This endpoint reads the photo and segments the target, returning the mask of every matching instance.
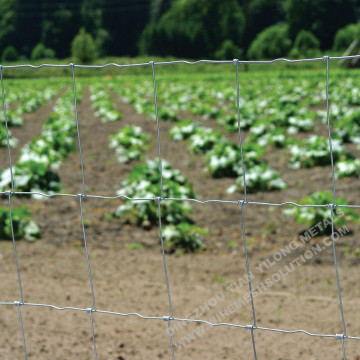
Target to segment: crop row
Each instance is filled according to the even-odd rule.
[[[70,152],[74,152],[76,147],[74,137],[76,130],[76,123],[74,118],[73,95],[71,92],[67,92],[57,100],[54,107],[54,111],[45,122],[42,128],[41,135],[36,137],[22,148],[18,159],[12,169],[14,185],[14,190],[25,192],[57,192],[61,190],[60,180],[59,175],[53,171],[58,169]],[[11,172],[9,167],[0,173],[0,190],[5,191],[11,187]],[[79,102],[81,99],[82,93],[79,88],[77,95]],[[34,193],[32,197],[37,197]]]

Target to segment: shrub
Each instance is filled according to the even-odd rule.
[[[33,49],[31,53],[31,58],[32,60],[47,59],[53,59],[55,56],[55,51],[49,48],[46,48],[44,44],[40,43],[33,48]]]
[[[16,50],[13,46],[7,46],[4,50],[2,54],[2,58],[0,59],[4,62],[9,61],[14,61],[18,60],[19,56],[17,51]]]
[[[313,57],[318,56],[320,52],[319,47],[320,49],[320,41],[309,31],[301,30],[295,39],[294,46],[290,53],[290,56],[295,58],[306,57]]]
[[[71,54],[74,59],[79,62],[84,63],[90,63],[94,61],[98,56],[98,51],[96,43],[92,36],[86,32],[84,28],[81,28],[78,34],[76,35],[71,44]]]
[[[223,41],[223,42],[220,49],[215,52],[215,58],[222,60],[226,60],[233,59],[237,58],[238,59],[241,57],[242,53],[241,49],[233,43],[233,41],[228,39],[228,40]]]
[[[282,212],[286,215],[292,215],[299,224],[305,224],[309,228],[316,226],[317,224],[321,225],[316,227],[320,235],[321,234],[331,234],[332,230],[331,223],[331,213],[329,208],[325,207],[294,207],[286,209]],[[332,204],[334,201],[332,193],[329,191],[320,192],[316,192],[307,197],[302,198],[299,204],[314,205],[323,205]],[[359,214],[350,208],[338,208],[334,210],[334,224],[340,227],[344,226],[348,220],[352,220],[356,222],[359,220]],[[343,198],[337,198],[337,205],[346,205],[349,203]]]
[[[360,23],[356,23],[358,24],[350,24],[338,30],[335,36],[334,40],[333,49],[339,51],[343,51],[347,49],[355,39],[360,39]]]
[[[34,241],[40,238],[40,234],[38,225],[34,222],[29,219],[31,215],[26,206],[21,206],[17,208],[12,208],[12,216],[14,235],[15,240],[25,239],[29,241]],[[0,239],[5,240],[12,240],[12,235],[10,218],[9,209],[8,207],[0,207]]]
[[[270,59],[282,57],[286,56],[291,48],[292,44],[288,34],[288,29],[287,25],[278,24],[269,27],[265,29],[259,34],[257,36],[253,42],[252,42],[248,51],[248,57],[251,59]]]

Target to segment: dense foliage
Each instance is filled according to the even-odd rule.
[[[133,56],[141,53],[149,55],[159,55],[195,58],[205,57],[222,59],[245,58],[257,49],[257,57],[261,41],[257,39],[257,45],[252,45],[262,32],[268,30],[266,39],[262,34],[262,42],[270,40],[271,52],[263,56],[270,57],[278,45],[281,56],[286,55],[285,50],[289,50],[289,40],[293,43],[302,29],[311,32],[320,42],[320,50],[330,49],[334,42],[334,38],[339,29],[358,21],[359,11],[359,0],[353,0],[178,0],[119,0],[115,2],[111,0],[85,0],[61,1],[40,0],[36,3],[20,0],[0,0],[0,55],[3,61],[50,58],[56,57],[61,58],[69,57],[72,52],[75,57],[91,62],[97,56],[88,56],[93,52],[101,57],[110,55],[121,56]],[[337,34],[335,49],[344,50],[357,35],[356,24]],[[92,37],[82,36],[82,45],[77,44],[76,49],[82,48],[80,55],[72,44],[76,35],[83,29]],[[289,30],[289,37],[274,25],[284,23]],[[84,50],[85,45],[93,51]],[[281,37],[286,37],[282,43]]]
[[[264,30],[259,34],[257,36],[250,46],[248,53],[248,57],[254,59],[265,59],[285,57],[291,49],[292,43],[289,37],[288,32],[288,25],[274,25]]]

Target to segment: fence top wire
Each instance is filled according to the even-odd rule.
[[[97,313],[122,316],[135,316],[142,319],[167,321],[168,325],[172,360],[175,356],[172,339],[171,321],[179,321],[206,324],[213,327],[220,326],[226,326],[245,329],[251,331],[254,359],[257,360],[255,341],[253,332],[261,330],[289,334],[296,334],[300,333],[314,337],[334,338],[341,340],[343,359],[346,359],[344,339],[355,340],[360,340],[360,337],[348,335],[344,316],[334,237],[334,208],[338,207],[345,208],[360,208],[360,205],[338,205],[336,199],[336,189],[330,121],[329,96],[329,62],[333,60],[343,60],[360,58],[360,55],[332,57],[328,56],[314,58],[293,60],[284,58],[263,61],[225,60],[208,60],[188,61],[184,60],[164,61],[133,64],[122,64],[110,63],[102,65],[50,64],[33,65],[29,64],[15,65],[0,65],[1,83],[4,116],[7,133],[7,142],[10,170],[12,170],[11,152],[9,142],[4,84],[3,79],[3,70],[23,68],[39,69],[47,67],[52,68],[70,68],[72,72],[74,103],[74,113],[77,129],[78,144],[80,152],[80,163],[82,171],[82,177],[83,193],[79,194],[48,193],[38,192],[22,192],[14,191],[13,176],[11,183],[11,190],[0,192],[0,195],[8,196],[10,220],[12,225],[12,206],[11,197],[15,195],[23,196],[36,195],[46,198],[69,196],[78,198],[81,218],[81,223],[90,283],[92,302],[92,308],[82,308],[69,306],[61,307],[54,305],[25,302],[22,291],[21,279],[13,226],[11,228],[15,260],[17,268],[20,297],[20,301],[8,302],[0,302],[1,306],[17,306],[24,351],[25,359],[28,357],[27,352],[24,327],[22,322],[21,307],[26,306],[39,307],[62,311],[66,310],[81,311],[89,313],[95,360],[98,360],[95,337],[95,329],[93,319],[93,313]],[[326,61],[326,101],[329,148],[331,156],[331,170],[333,182],[333,188],[334,204],[301,204],[290,201],[278,203],[247,201],[246,186],[244,190],[244,200],[219,200],[215,199],[201,200],[190,198],[166,198],[163,194],[162,158],[158,114],[158,109],[156,89],[155,66],[178,64],[192,65],[203,64],[234,64],[236,68],[236,87],[237,99],[236,104],[244,182],[246,184],[245,178],[246,168],[244,164],[242,139],[240,126],[241,120],[239,108],[239,85],[238,64],[269,64],[281,62],[293,63],[316,62],[319,61]],[[331,213],[333,253],[341,318],[343,326],[343,334],[321,334],[299,329],[290,330],[262,327],[257,325],[251,285],[250,268],[247,247],[244,214],[245,205],[282,207],[281,206],[291,206],[309,208],[328,208]],[[75,84],[75,68],[97,69],[111,67],[123,68],[138,67],[151,66],[154,91],[154,98],[158,143],[158,152],[160,168],[161,188],[161,193],[159,197],[149,198],[131,198],[124,195],[111,196],[89,195],[85,194],[85,180],[81,147],[81,139],[79,130]],[[200,319],[178,318],[174,317],[164,247],[162,236],[161,211],[161,202],[166,200],[177,201],[187,201],[202,204],[215,203],[241,205],[242,223],[242,229],[249,288],[253,317],[253,325],[234,324],[225,322],[215,323]],[[158,207],[159,227],[165,278],[168,293],[170,316],[149,316],[134,312],[125,313],[96,309],[95,304],[95,295],[93,285],[89,254],[87,245],[82,202],[84,198],[105,199],[120,199],[132,201],[157,201]]]
[[[232,64],[236,63],[241,64],[269,64],[282,62],[291,63],[299,63],[323,61],[332,60],[348,60],[360,58],[360,55],[350,55],[348,56],[327,56],[303,59],[293,59],[281,58],[270,60],[240,60],[236,59],[232,60],[204,60],[190,61],[184,60],[162,61],[151,61],[143,63],[131,64],[125,64],[109,63],[101,65],[94,65],[76,64],[72,63],[68,64],[47,64],[33,65],[29,64],[7,65],[0,65],[0,68],[5,69],[27,68],[38,69],[46,67],[57,68],[77,68],[98,69],[110,67],[126,68],[159,65],[165,65],[184,64],[188,65],[209,64]]]

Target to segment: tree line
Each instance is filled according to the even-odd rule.
[[[0,53],[3,61],[30,59],[75,57],[83,61],[90,62],[97,57],[110,56],[135,56],[140,54],[181,57],[186,58],[242,58],[271,58],[290,55],[296,57],[316,54],[327,49],[343,50],[355,39],[360,37],[359,14],[360,0],[61,0],[57,1],[45,0],[0,0]]]

